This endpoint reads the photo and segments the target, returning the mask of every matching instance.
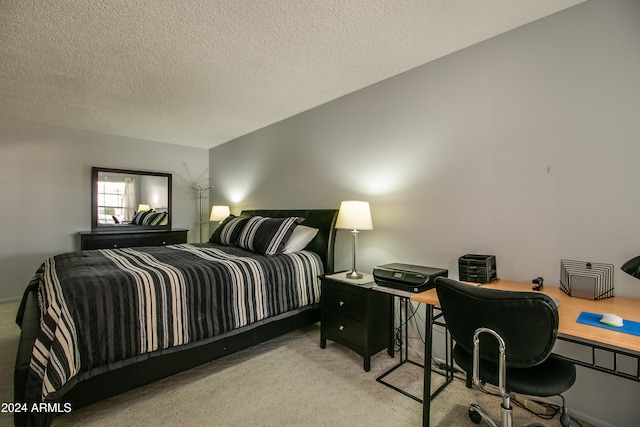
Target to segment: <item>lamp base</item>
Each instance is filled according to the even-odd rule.
[[[346,278],[351,279],[359,279],[363,278],[363,274],[354,269],[355,270],[349,271],[351,272],[346,273]]]

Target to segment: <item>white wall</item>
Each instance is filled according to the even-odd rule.
[[[238,207],[337,207],[341,199],[360,198],[371,202],[375,231],[361,233],[361,264],[368,269],[383,262],[400,261],[432,264],[456,271],[457,258],[466,252],[497,254],[500,277],[527,281],[541,274],[550,283],[558,283],[561,258],[612,263],[617,267],[640,252],[638,240],[640,204],[636,196],[640,184],[638,102],[640,90],[636,75],[640,68],[638,2],[594,0],[578,6],[319,107],[211,150],[211,182],[217,186],[215,203],[227,202]],[[616,294],[640,297],[640,282],[616,270]],[[346,268],[347,255],[338,264]]]
[[[148,205],[153,209],[166,209],[169,205],[168,194],[166,190],[167,186],[167,177],[149,176],[141,176],[140,181],[140,188],[139,203],[144,203]]]
[[[207,150],[53,127],[6,120],[0,120],[0,248],[0,301],[19,298],[33,274],[46,257],[60,253],[79,250],[79,231],[91,230],[91,166],[157,171],[173,173],[173,227],[190,229],[189,241],[197,241],[195,193],[183,182],[190,177],[196,178],[208,170]]]
[[[367,88],[210,150],[210,178],[215,187],[211,203],[230,204],[235,213],[244,208],[300,207],[337,208],[343,199],[361,199],[370,201],[375,230],[360,233],[359,268],[366,271],[379,264],[399,261],[446,268],[457,278],[457,258],[466,253],[495,253],[500,278],[525,281],[543,275],[546,286],[558,285],[561,258],[615,264],[615,294],[640,298],[640,282],[618,270],[627,259],[640,254],[640,201],[637,196],[640,179],[640,83],[640,1],[593,0]],[[640,415],[636,400],[640,393],[640,383],[615,379],[603,382],[591,371],[581,369],[578,382],[568,396],[571,408],[601,425],[633,425]],[[348,268],[350,261],[349,232],[338,232],[337,268]],[[608,410],[607,399],[616,399],[616,409]],[[600,405],[590,404],[596,395],[606,400]]]

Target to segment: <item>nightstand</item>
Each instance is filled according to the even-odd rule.
[[[327,340],[331,340],[353,350],[364,358],[364,371],[370,371],[370,357],[386,347],[390,356],[394,356],[392,322],[391,324],[392,300],[391,295],[371,290],[375,283],[372,275],[366,273],[363,279],[352,280],[345,277],[345,272],[320,276],[322,286],[321,297],[321,338],[320,347],[325,349]]]

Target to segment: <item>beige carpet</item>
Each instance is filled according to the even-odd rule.
[[[468,405],[456,404],[438,423],[435,427],[474,427],[479,426],[471,421],[468,415]],[[559,420],[555,419],[546,421],[540,419],[532,418],[530,414],[527,414],[519,410],[514,409],[514,413],[513,426],[518,427],[523,427],[531,425],[556,426],[561,427]],[[500,420],[498,411],[490,411],[494,420],[499,424],[499,420]],[[481,421],[480,425],[485,427],[489,425]],[[491,408],[482,406],[484,409],[488,410]],[[584,426],[589,424],[582,423],[583,427]]]
[[[468,406],[456,404],[445,416],[437,425],[436,427],[447,427],[451,426],[462,427],[475,427],[476,425],[469,419],[468,414]],[[514,424],[517,426],[518,424]]]
[[[419,403],[379,383],[374,379],[398,362],[382,352],[373,358],[371,372],[362,370],[362,358],[350,350],[329,341],[325,350],[319,348],[319,327],[315,325],[146,386],[58,417],[53,426],[147,426],[152,425],[221,426],[419,426],[422,422],[422,408]],[[13,400],[13,367],[19,331],[13,322],[18,304],[0,304],[0,400],[7,403]],[[463,381],[457,379],[432,401],[431,425],[436,425],[444,419],[449,420],[456,406],[475,401],[497,412],[499,399],[464,387]],[[422,369],[406,364],[386,380],[421,395]],[[517,407],[514,411],[518,425],[539,420]],[[11,414],[0,414],[0,425],[11,425]],[[545,425],[559,426],[558,420],[541,422]],[[442,381],[440,376],[434,374],[434,383]],[[458,419],[466,420],[466,411]]]
[[[20,303],[6,303],[0,304],[0,402],[6,403],[13,402],[13,374],[20,330],[15,323],[15,318],[19,304]],[[13,415],[5,412],[0,412],[0,426],[9,426],[13,425]]]

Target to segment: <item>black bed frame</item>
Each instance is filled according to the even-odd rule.
[[[319,308],[314,306],[295,314],[253,327],[248,327],[242,332],[200,345],[194,345],[179,351],[150,353],[148,358],[96,376],[78,383],[63,396],[61,401],[70,403],[72,408],[76,409],[121,393],[255,345],[319,321],[320,317]],[[314,240],[304,249],[316,252],[322,259],[325,273],[333,273],[334,266],[335,223],[338,211],[334,209],[322,210],[313,209],[309,210],[245,210],[240,215],[247,217],[255,215],[274,217],[300,216],[306,218],[302,224],[320,229]],[[24,402],[31,354],[39,329],[40,312],[38,307],[36,291],[31,291],[25,296],[26,302],[20,325],[21,332],[14,373],[14,402]],[[53,419],[53,414],[37,414],[14,413],[15,426],[40,425],[48,425]]]

